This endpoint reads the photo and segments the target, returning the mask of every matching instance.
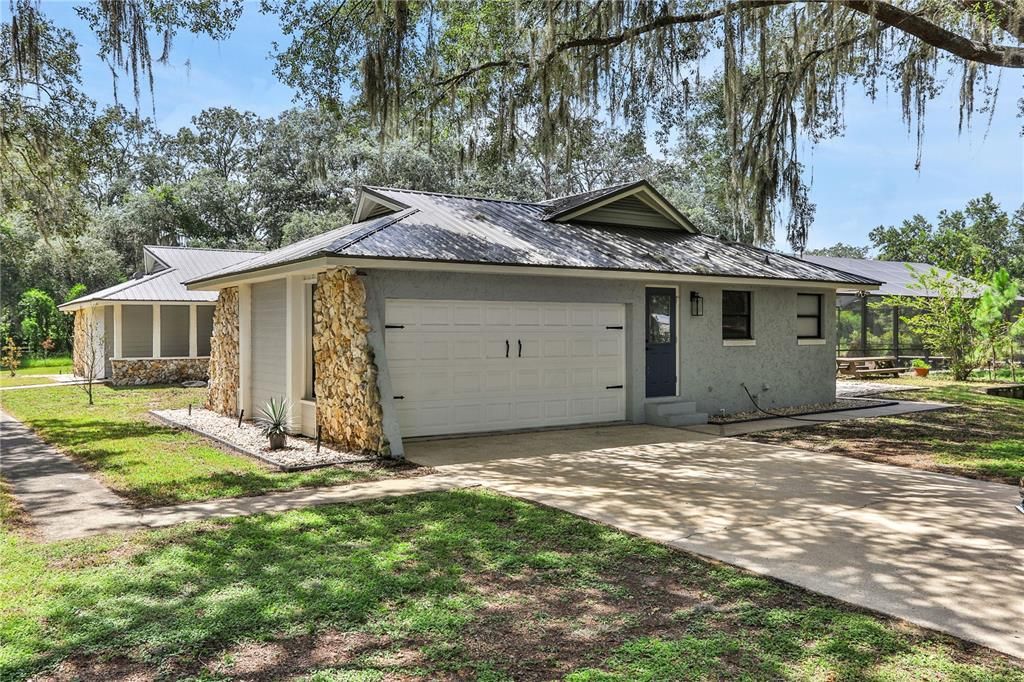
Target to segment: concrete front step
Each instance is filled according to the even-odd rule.
[[[661,401],[646,403],[645,408],[646,420],[649,424],[672,427],[698,425],[707,423],[707,414],[696,412],[696,403],[687,401]]]
[[[707,424],[708,416],[706,413],[681,414],[667,415],[660,418],[658,425],[673,427],[678,427],[700,425]]]
[[[649,402],[645,404],[645,410],[648,415],[665,416],[679,414],[693,414],[696,410],[696,403],[687,401],[674,401],[669,401]]]

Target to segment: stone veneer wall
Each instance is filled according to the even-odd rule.
[[[221,414],[235,416],[238,409],[239,373],[239,322],[238,287],[231,287],[220,290],[213,317],[213,329],[209,362],[209,386],[207,408]]]
[[[84,352],[86,343],[86,317],[87,311],[84,309],[80,309],[73,312],[73,340],[72,357],[74,374],[80,377],[84,377],[86,373],[86,364]]]
[[[111,383],[116,386],[180,383],[186,381],[205,381],[208,374],[209,358],[198,357],[196,358],[149,358],[111,359],[112,375]]]
[[[313,356],[316,369],[315,388],[317,412],[317,424],[321,429],[322,438],[350,449],[387,455],[391,452],[384,434],[376,367],[367,334],[370,328],[367,319],[365,287],[352,268],[343,268],[319,274],[313,300]]]

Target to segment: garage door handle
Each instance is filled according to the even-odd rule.
[[[506,339],[506,358],[510,357],[509,356],[510,348],[510,344],[509,340]]]
[[[521,340],[517,340],[518,348],[518,357],[522,358],[522,344]]]

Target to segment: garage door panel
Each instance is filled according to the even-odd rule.
[[[452,305],[452,322],[455,327],[481,327],[484,323],[483,309],[480,303],[460,303]]]
[[[545,359],[564,358],[568,357],[568,340],[564,338],[548,338],[541,341],[541,357]]]
[[[541,310],[539,305],[535,304],[516,304],[514,311],[513,325],[517,327],[539,327],[541,320]]]
[[[564,327],[569,326],[570,314],[569,307],[562,305],[557,306],[546,306],[541,312],[542,325],[545,327]]]
[[[513,391],[514,385],[513,373],[511,369],[503,369],[499,370],[487,370],[484,375],[484,390],[489,393],[509,393]]]
[[[482,393],[484,389],[480,370],[469,370],[467,371],[457,371],[453,373],[453,396],[457,398],[466,396],[466,394],[478,394]]]
[[[404,397],[395,404],[403,436],[411,436],[529,428],[625,419],[624,396],[621,387],[624,374],[624,330],[607,328],[624,320],[624,306],[612,304],[452,301],[387,301],[386,349],[395,394]]]

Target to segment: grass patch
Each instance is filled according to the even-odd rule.
[[[95,387],[95,405],[89,406],[84,392],[78,387],[68,386],[4,392],[0,397],[4,409],[29,426],[44,440],[68,454],[95,472],[112,489],[139,506],[160,505],[199,500],[250,495],[302,487],[331,485],[400,475],[409,471],[399,467],[356,465],[290,473],[272,471],[260,463],[244,456],[222,450],[196,435],[159,424],[148,415],[148,410],[184,408],[190,403],[201,405],[205,401],[206,389],[189,389],[177,387],[144,387],[116,389],[101,385]]]
[[[25,371],[19,370],[17,374],[13,377],[6,371],[0,374],[0,388],[23,386],[52,384],[55,381],[47,376],[40,376],[49,373],[48,371],[42,371],[32,372],[31,370]]]
[[[835,422],[812,427],[754,434],[745,437],[760,442],[790,445],[886,463],[986,480],[1015,484],[1024,476],[1024,400],[986,395],[983,391],[984,384],[957,382],[940,377],[892,379],[893,393],[885,396],[898,399],[936,401],[954,404],[954,408],[941,411]],[[925,390],[900,393],[900,387],[918,386]]]
[[[158,531],[41,545],[11,536],[1,538],[0,607],[0,679],[17,681],[50,669],[58,679],[141,677],[269,680],[299,676],[309,680],[450,679],[514,680],[839,679],[903,679],[1024,680],[1022,665],[994,652],[843,605],[837,601],[659,546],[561,512],[480,491],[453,491],[189,525]]]
[[[21,368],[18,372],[29,369],[50,371],[52,373],[60,373],[62,369],[64,373],[70,373],[72,365],[72,358],[68,355],[58,355],[44,358],[21,358],[20,362]]]

